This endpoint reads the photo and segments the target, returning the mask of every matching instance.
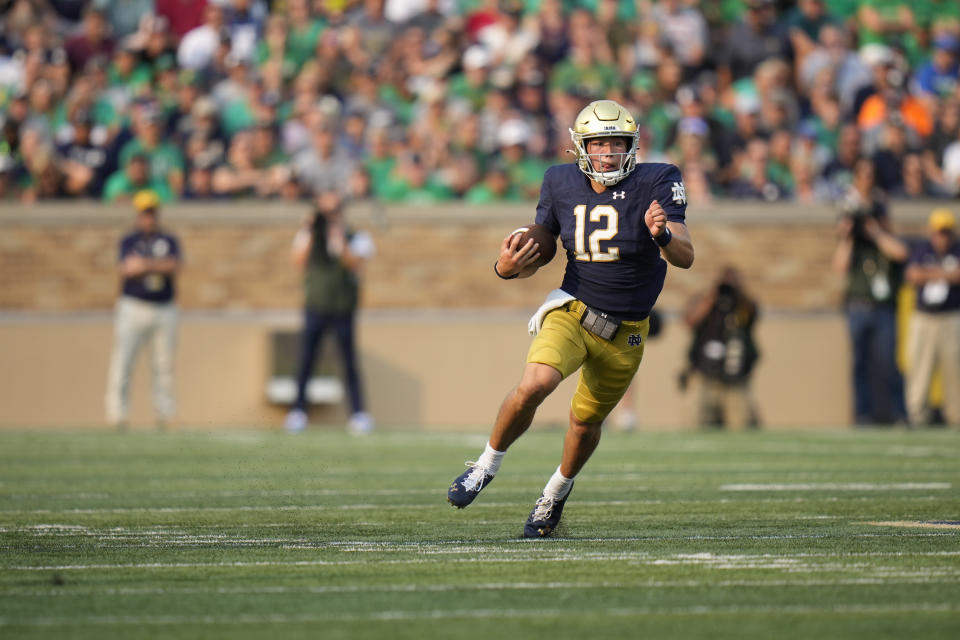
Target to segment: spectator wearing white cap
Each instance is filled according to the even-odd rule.
[[[483,106],[486,95],[490,88],[489,75],[489,69],[492,62],[492,57],[488,49],[481,45],[472,45],[465,50],[461,61],[463,72],[452,75],[449,85],[449,94],[451,98],[465,100],[474,112]]]
[[[213,61],[214,55],[224,34],[225,20],[223,7],[210,1],[203,10],[204,20],[203,24],[187,32],[180,41],[177,53],[178,62],[181,67],[198,71],[207,69]]]
[[[523,199],[534,200],[538,197],[543,174],[549,164],[543,160],[532,155],[528,152],[527,145],[531,138],[532,131],[529,124],[517,117],[507,120],[500,125],[497,136],[500,152],[500,159],[509,175],[511,184],[519,193]]]

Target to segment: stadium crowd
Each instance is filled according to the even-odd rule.
[[[455,200],[478,203],[536,199],[545,167],[570,160],[568,126],[585,102],[606,96],[628,106],[642,120],[641,160],[675,162],[682,170],[691,202],[703,204],[717,196],[771,201],[834,202],[847,190],[856,160],[865,156],[873,161],[879,186],[896,198],[955,197],[960,193],[960,4],[954,0],[795,0],[13,0],[0,0],[0,200],[29,202],[61,198],[128,199],[141,188],[153,188],[163,201],[251,197],[295,199],[334,187],[348,197],[417,204]]]

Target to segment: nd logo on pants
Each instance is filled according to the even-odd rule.
[[[601,422],[616,406],[625,393],[641,362],[649,328],[649,318],[639,321],[623,321],[613,340],[605,340],[586,330],[579,322],[586,307],[582,302],[574,301],[546,314],[540,331],[533,341],[528,352],[527,362],[546,364],[557,370],[564,379],[580,368],[580,378],[571,403],[571,410],[578,420],[590,423]]]

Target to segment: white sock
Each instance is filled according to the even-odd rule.
[[[485,449],[477,461],[478,464],[484,467],[489,475],[495,475],[499,469],[503,458],[506,452],[493,449],[488,441],[485,447]]]
[[[548,482],[543,491],[544,496],[558,500],[565,498],[569,492],[574,480],[563,476],[560,470],[560,465],[557,469]]]

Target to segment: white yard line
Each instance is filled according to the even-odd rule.
[[[674,616],[707,615],[860,615],[864,614],[881,615],[912,613],[954,613],[960,611],[960,606],[955,603],[919,603],[881,604],[873,603],[817,606],[805,604],[770,606],[707,606],[659,608],[653,607],[607,608],[585,612],[573,608],[551,609],[483,609],[410,611],[404,610],[382,611],[365,614],[331,614],[200,616],[103,616],[31,618],[0,618],[0,626],[12,625],[38,627],[92,625],[143,626],[328,623],[343,623],[377,621],[405,621],[459,619],[523,619],[582,618],[586,615],[613,617],[630,617],[656,615]]]
[[[798,483],[790,484],[772,483],[724,484],[719,487],[719,491],[880,491],[899,490],[907,491],[916,490],[946,490],[952,487],[951,483],[940,482],[918,483],[874,483],[852,482],[850,483]]]
[[[708,588],[745,588],[851,586],[918,584],[953,584],[960,572],[949,575],[935,576],[897,575],[869,578],[807,580],[723,580],[719,581],[695,580],[626,582],[566,582],[457,584],[453,583],[409,584],[365,586],[346,585],[340,586],[309,586],[299,587],[277,586],[247,587],[169,587],[82,589],[57,587],[46,590],[17,590],[4,593],[4,597],[62,597],[176,595],[214,594],[223,595],[316,594],[360,593],[494,591],[615,589]]]
[[[25,515],[75,514],[86,515],[136,513],[160,513],[207,512],[218,513],[234,511],[336,511],[369,510],[449,509],[449,505],[439,499],[431,504],[385,504],[363,503],[336,505],[245,505],[214,507],[204,506],[126,507],[92,508],[26,509],[0,509],[0,516]],[[833,496],[816,498],[791,497],[787,498],[766,498],[746,500],[724,498],[695,500],[649,499],[623,500],[578,500],[577,505],[587,507],[679,505],[706,505],[746,503],[754,504],[820,502],[825,500],[836,501]],[[485,508],[512,508],[517,506],[517,502],[483,502],[473,506]],[[912,501],[943,499],[941,495],[910,495],[908,499]],[[744,486],[750,485],[722,485],[721,491],[749,491],[746,489],[724,489],[723,487]],[[869,501],[875,498],[853,497],[847,501]],[[774,485],[754,485],[768,487]],[[945,488],[938,485],[935,489]],[[779,489],[783,491],[794,489]]]
[[[858,524],[889,527],[918,528],[960,530],[960,521],[871,521],[865,522],[851,523]]]
[[[485,562],[515,563],[519,562],[632,561],[660,564],[676,560],[688,563],[712,564],[738,562],[744,564],[766,562],[770,564],[783,562],[787,560],[821,558],[841,560],[851,560],[857,558],[878,558],[955,557],[960,556],[960,551],[831,553],[722,555],[706,554],[685,554],[662,557],[643,552],[572,552],[562,549],[556,550],[535,546],[530,557],[487,556],[475,557],[479,553],[485,553],[485,547],[464,548],[461,553],[470,554],[468,558],[433,560],[427,550],[419,550],[420,557],[403,559],[378,559],[375,563],[392,565],[425,564],[439,561],[464,563]],[[79,564],[29,566],[25,565],[4,567],[4,571],[69,571],[132,569],[232,568],[251,567],[283,567],[340,566],[370,564],[368,559],[352,560],[314,560],[202,562]],[[492,549],[489,553],[511,553],[506,549]]]
[[[303,538],[232,538],[220,535],[193,536],[189,534],[138,535],[134,534],[111,535],[93,532],[78,534],[98,540],[97,549],[115,549],[191,547],[243,548],[262,547],[293,551],[301,550],[318,551],[341,551],[379,553],[394,553],[415,552],[423,556],[501,553],[530,553],[535,550],[521,546],[544,545],[536,548],[537,554],[559,551],[555,545],[592,543],[678,541],[765,541],[881,538],[890,539],[917,538],[954,538],[953,534],[944,532],[896,532],[882,533],[852,533],[711,536],[703,535],[673,536],[649,536],[610,538],[559,538],[548,541],[536,540],[516,540],[521,547],[505,548],[500,545],[485,545],[467,541],[444,543],[413,543],[350,541],[322,541],[312,542]]]

